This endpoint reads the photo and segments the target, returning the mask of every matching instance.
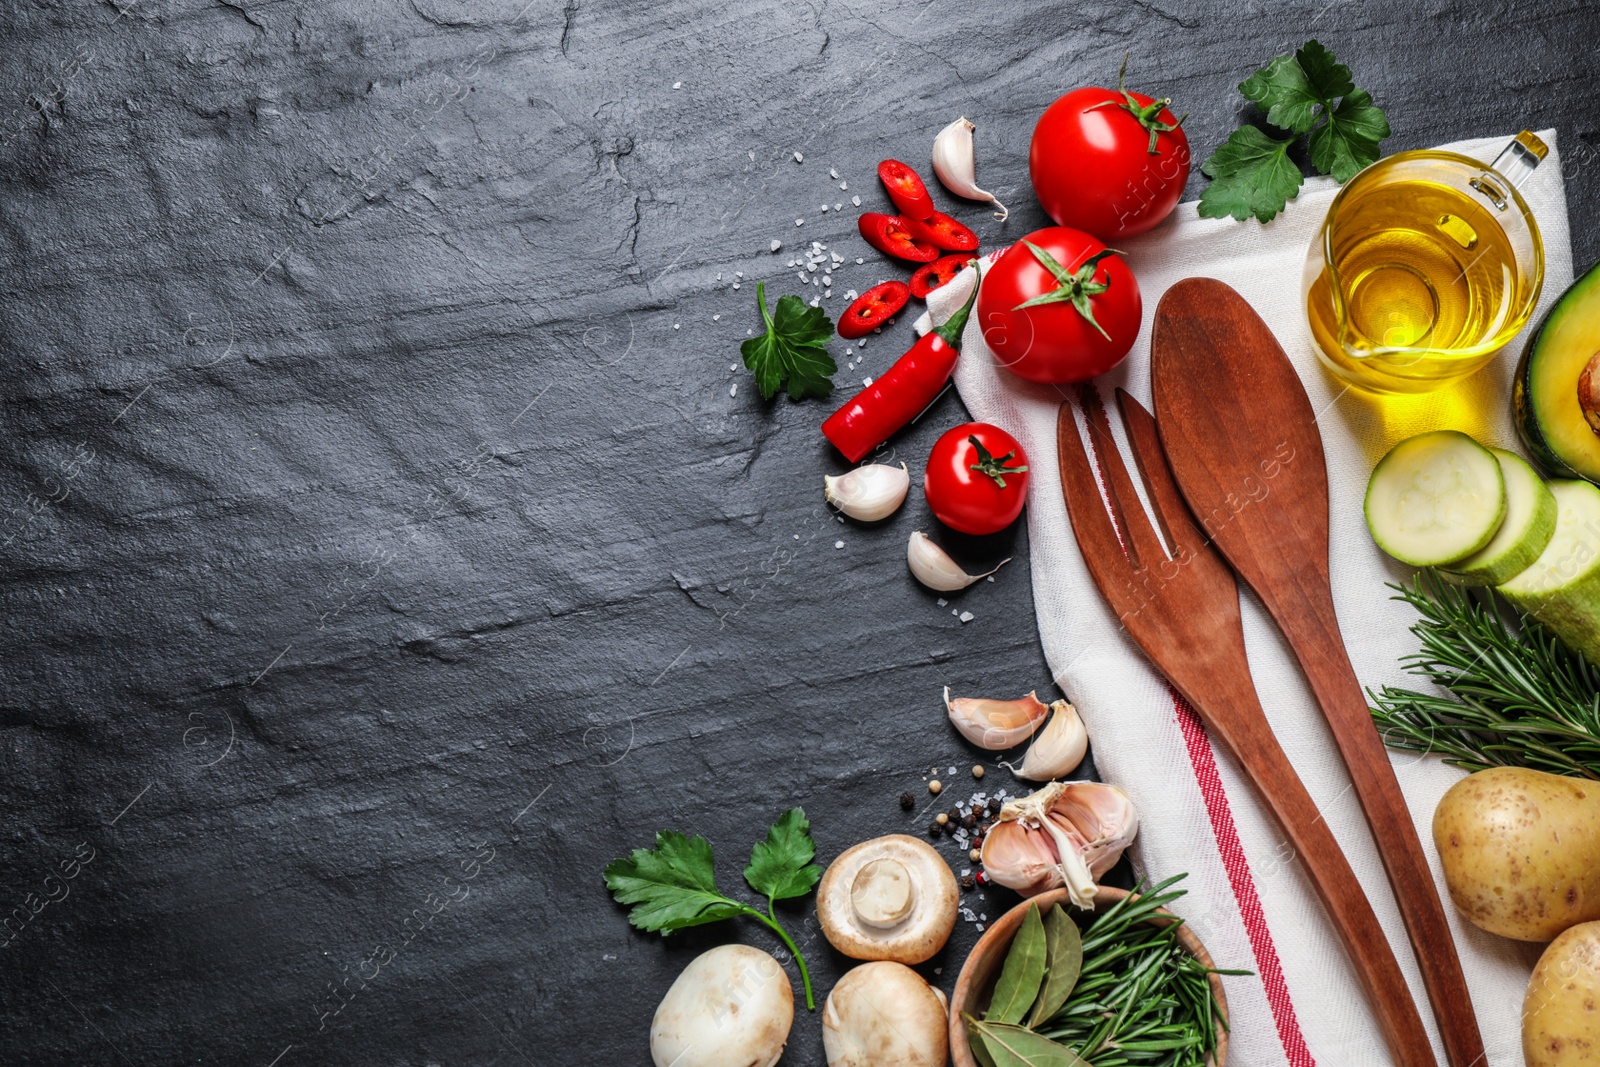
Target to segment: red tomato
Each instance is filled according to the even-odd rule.
[[[939,249],[934,243],[921,241],[909,231],[905,220],[899,217],[875,212],[865,212],[858,218],[858,227],[862,235],[872,246],[883,254],[917,263],[931,262],[939,256]]]
[[[919,242],[931,244],[950,252],[970,252],[979,248],[979,239],[972,230],[944,213],[934,211],[925,220],[903,219],[905,227]]]
[[[1046,110],[1036,126],[1030,148],[1030,174],[1037,197],[1049,216],[1058,224],[1081,229],[1107,242],[1148,231],[1168,216],[1179,201],[1190,172],[1191,154],[1181,121],[1167,108],[1171,101],[1130,92],[1124,89],[1123,72],[1119,72],[1118,89],[1080,88],[1060,97]]]
[[[909,285],[909,294],[923,300],[932,291],[948,283],[974,258],[968,253],[959,253],[941,257],[935,261],[918,268],[912,275]]]
[[[1006,250],[984,275],[976,310],[981,333],[999,363],[1023,378],[1037,382],[1056,384],[1084,381],[1108,370],[1124,359],[1138,335],[1143,304],[1136,278],[1120,256],[1086,233],[1066,227],[1049,227],[1032,233]],[[1034,251],[1035,247],[1055,263],[1058,273]]]
[[[898,281],[886,281],[868,290],[855,300],[840,317],[836,331],[841,338],[853,339],[865,336],[901,310],[908,301],[912,291],[906,284]]]
[[[1013,436],[992,425],[973,421],[948,430],[934,445],[929,455],[924,484],[925,495],[936,519],[962,533],[981,535],[998,532],[1016,520],[1025,505],[1029,478],[1027,456]]]
[[[930,194],[920,177],[912,168],[896,160],[886,159],[879,164],[877,172],[891,200],[902,216],[914,219],[927,219],[934,211]]]

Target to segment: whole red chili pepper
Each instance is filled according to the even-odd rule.
[[[825,436],[850,462],[857,462],[932,404],[952,375],[959,355],[960,339],[979,290],[978,278],[965,305],[942,324],[923,336],[889,369],[828,417],[821,427]]]

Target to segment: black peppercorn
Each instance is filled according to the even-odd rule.
[[[904,792],[900,795],[899,802],[900,806],[903,810],[910,811],[915,805],[915,798],[908,792]]]
[[[965,875],[960,878],[960,885],[963,890],[970,890],[975,888],[976,882],[972,875]]]
[[[974,814],[968,813],[960,819],[960,823],[963,828],[970,830],[974,829],[978,824],[978,820]]]
[[[962,817],[959,807],[952,807],[947,814],[951,822],[959,822]]]
[[[931,837],[938,838],[942,835],[944,828],[941,824],[936,821],[929,824],[928,831]]]
[[[1001,811],[1003,805],[1001,800],[996,797],[988,799],[987,808],[991,814],[998,815]]]

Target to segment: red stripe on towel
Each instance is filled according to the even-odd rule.
[[[1172,693],[1176,715],[1205,804],[1226,872],[1239,908],[1282,1045],[1291,1067],[1314,1067],[1315,1063],[1300,1028],[1269,927],[1266,922],[1248,861],[1241,846],[1225,789],[1219,775],[1213,749],[1202,721],[1182,696]]]

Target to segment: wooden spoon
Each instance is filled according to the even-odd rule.
[[[1328,481],[1317,419],[1296,371],[1262,320],[1235,290],[1214,279],[1192,278],[1170,287],[1157,306],[1152,342],[1153,400],[1163,447],[1183,495],[1218,548],[1261,599],[1288,640],[1331,727],[1374,836],[1414,949],[1451,1067],[1483,1067],[1485,1052],[1448,922],[1410,813],[1341,638],[1329,581]]]

